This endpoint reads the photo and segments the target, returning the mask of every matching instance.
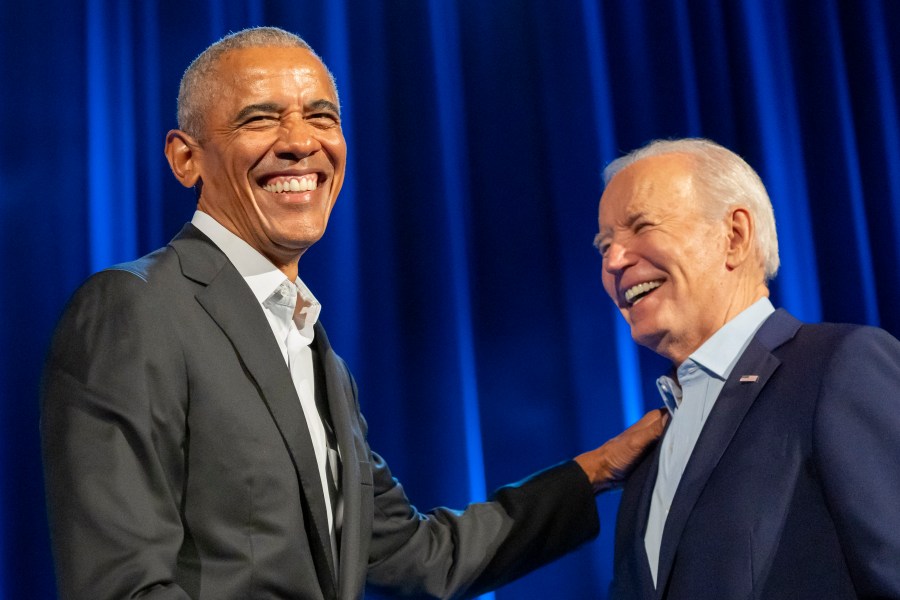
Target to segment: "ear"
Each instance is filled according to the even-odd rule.
[[[201,151],[199,145],[193,137],[180,130],[170,130],[166,137],[165,153],[173,173],[182,185],[189,188],[195,186],[200,178],[200,166],[197,155]]]
[[[752,216],[747,208],[739,206],[731,209],[726,218],[726,225],[728,229],[728,245],[726,261],[726,266],[730,269],[734,269],[741,265],[752,255],[754,248],[754,225]]]

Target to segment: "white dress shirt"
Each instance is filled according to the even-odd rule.
[[[677,381],[665,375],[657,379],[657,386],[671,415],[671,422],[661,443],[658,473],[652,496],[647,528],[644,541],[654,583],[656,585],[660,549],[665,523],[682,475],[705,423],[726,381],[738,360],[759,328],[775,310],[769,299],[764,296],[724,325],[686,360],[677,368]]]

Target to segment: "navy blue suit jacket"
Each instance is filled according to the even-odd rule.
[[[618,514],[612,598],[622,599],[715,600],[762,598],[776,599],[900,598],[900,342],[881,329],[849,325],[803,324],[781,309],[766,321],[739,360],[715,404],[683,474],[664,528],[656,590],[653,585],[643,541],[659,458],[658,448],[644,459],[626,484]]]

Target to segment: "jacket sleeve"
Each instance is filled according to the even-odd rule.
[[[173,584],[176,559],[184,535],[179,510],[182,474],[183,406],[170,400],[182,397],[183,375],[179,376],[179,351],[166,336],[165,315],[153,301],[146,282],[135,274],[109,270],[94,276],[71,300],[55,333],[42,381],[41,432],[49,519],[60,597],[74,600],[137,597],[160,599],[186,599],[189,595]]]
[[[563,555],[596,536],[599,531],[599,520],[592,490],[587,477],[574,460],[544,470],[519,483],[500,488],[489,502],[471,504],[463,511],[438,508],[426,514],[417,512],[410,504],[398,482],[389,476],[389,470],[376,454],[376,484],[375,515],[368,577],[370,584],[419,598],[465,598],[474,596],[509,582]]]
[[[881,329],[856,328],[843,340],[831,359],[821,389],[814,424],[814,449],[828,507],[834,521],[856,592],[860,598],[900,598],[900,458],[900,342]]]
[[[600,526],[593,490],[586,474],[574,461],[569,461],[538,473],[519,483],[501,488],[496,492],[494,498],[512,519],[513,526],[484,571],[469,590],[473,596],[510,582],[562,556],[598,535]]]

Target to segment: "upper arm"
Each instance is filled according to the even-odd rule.
[[[814,441],[817,462],[826,497],[856,589],[860,596],[900,596],[900,512],[897,507],[900,500],[900,342],[883,331],[871,328],[858,328],[842,339],[832,357],[822,383],[814,428]]]
[[[74,598],[127,597],[134,593],[171,582],[183,535],[177,497],[181,475],[180,443],[183,433],[177,416],[180,411],[177,388],[182,380],[172,368],[178,364],[177,350],[166,337],[165,316],[147,300],[147,283],[130,273],[116,272],[97,275],[76,294],[59,324],[46,365],[42,387],[41,430],[50,524],[61,597]]]

